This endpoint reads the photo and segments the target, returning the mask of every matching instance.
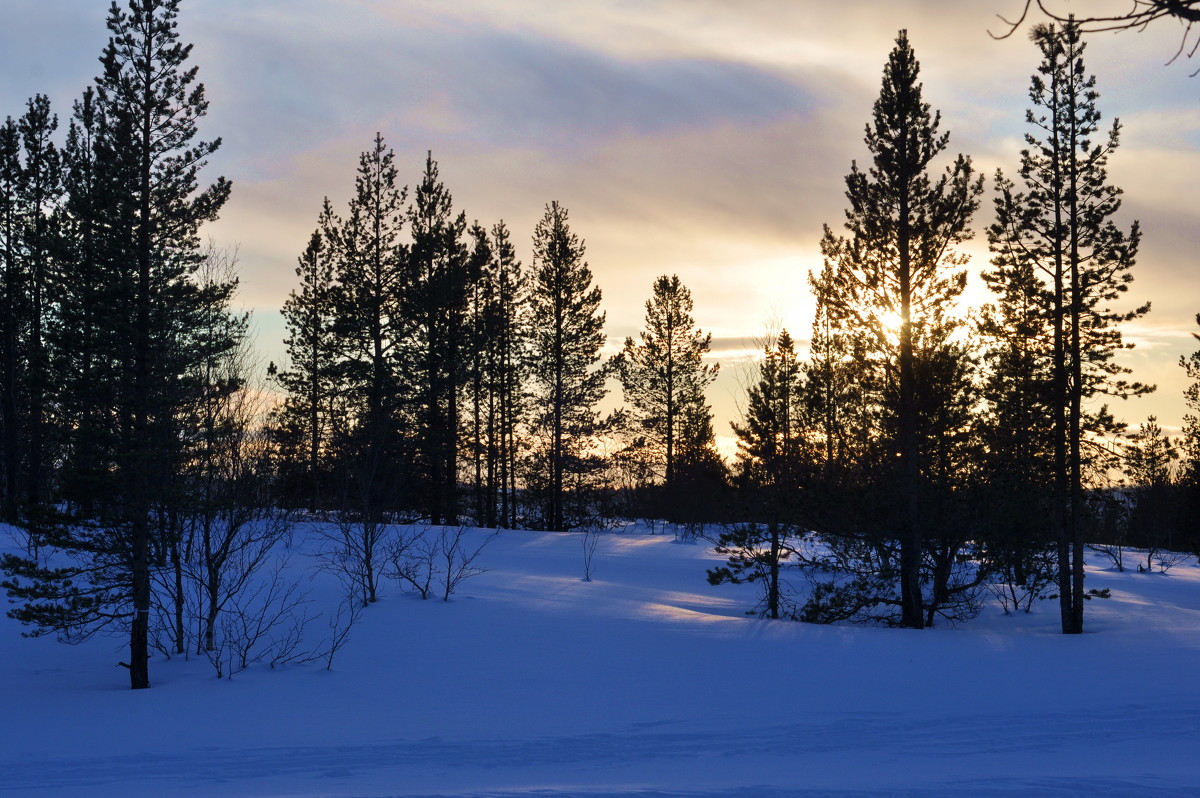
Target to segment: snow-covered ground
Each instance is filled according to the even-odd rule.
[[[489,572],[464,583],[450,602],[422,601],[389,582],[380,602],[367,610],[329,672],[320,663],[271,670],[262,665],[220,681],[203,658],[152,661],[153,690],[128,691],[122,640],[101,637],[77,647],[20,638],[18,623],[0,620],[0,794],[39,796],[877,796],[1200,796],[1200,570],[1192,559],[1164,574],[1114,573],[1095,560],[1088,587],[1112,589],[1112,599],[1090,601],[1085,636],[1057,635],[1057,603],[1044,601],[1031,615],[1004,616],[994,601],[970,624],[922,631],[816,626],[746,617],[755,587],[706,585],[704,570],[716,561],[706,546],[631,530],[604,534],[595,557],[593,582],[583,582],[580,535],[503,531],[482,555]]]

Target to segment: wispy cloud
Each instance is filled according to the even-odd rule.
[[[776,0],[646,0],[642,2],[515,0],[406,0],[185,0],[180,24],[213,104],[201,134],[225,140],[208,171],[234,179],[234,195],[212,233],[222,243],[240,243],[244,302],[261,310],[261,343],[269,359],[280,357],[278,308],[293,284],[293,268],[325,196],[341,208],[350,195],[357,156],[378,130],[395,149],[404,182],[416,181],[426,149],[432,149],[457,206],[484,223],[507,219],[522,257],[528,262],[530,233],[546,202],[558,199],[570,209],[572,226],[586,241],[614,341],[637,332],[653,278],[677,272],[694,294],[698,325],[714,333],[714,356],[726,362],[751,356],[748,342],[773,318],[799,338],[807,333],[812,306],[805,275],[820,266],[820,227],[842,222],[844,178],[852,160],[867,161],[862,134],[896,30],[907,28],[921,63],[927,101],[940,110],[952,153],[969,153],[983,173],[1014,172],[1022,140],[1029,79],[1038,54],[1021,32],[1002,42],[987,36],[1005,3],[846,0],[836,3],[799,3]],[[1187,68],[1162,68],[1176,41],[1168,29],[1090,39],[1087,64],[1098,75],[1102,112],[1125,123],[1124,143],[1109,171],[1126,192],[1121,224],[1140,217],[1145,233],[1134,284],[1121,305],[1153,300],[1154,314],[1129,335],[1142,344],[1128,357],[1165,385],[1178,386],[1170,359],[1189,331],[1198,301],[1196,173],[1200,173],[1200,105]],[[0,114],[17,115],[34,92],[49,92],[61,116],[99,69],[106,4],[88,0],[6,0],[0,38]],[[712,392],[727,419],[737,387],[725,376]],[[971,241],[973,274],[987,261],[986,243]],[[981,232],[991,213],[986,200],[975,223]],[[1178,414],[1178,406],[1163,406],[1164,421]],[[971,302],[985,298],[975,285]]]

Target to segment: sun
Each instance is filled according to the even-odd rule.
[[[889,310],[879,314],[878,318],[884,333],[890,342],[894,343],[899,341],[901,329],[903,322],[901,314],[898,312]]]

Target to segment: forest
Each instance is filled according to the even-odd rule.
[[[1057,602],[1063,634],[1083,633],[1086,603],[1106,595],[1084,585],[1084,554],[1102,552],[1116,568],[1167,571],[1200,546],[1200,350],[1178,362],[1188,382],[1183,432],[1169,435],[1153,417],[1129,428],[1107,403],[1153,391],[1119,362],[1125,325],[1149,313],[1133,282],[1141,236],[1107,170],[1120,155],[1121,124],[1101,122],[1101,87],[1085,65],[1086,39],[1074,19],[1034,27],[1021,158],[992,176],[952,149],[941,115],[924,95],[919,62],[905,30],[898,33],[861,141],[846,147],[845,218],[823,220],[822,268],[806,275],[817,308],[811,330],[769,331],[747,384],[732,462],[720,456],[707,391],[719,367],[681,277],[647,272],[644,329],[607,355],[602,292],[567,207],[550,199],[533,231],[476,221],[456,206],[431,150],[407,184],[383,130],[366,144],[342,198],[326,198],[307,241],[297,241],[294,287],[284,305],[286,361],[262,366],[254,355],[247,314],[235,310],[237,253],[206,243],[203,227],[218,217],[235,183],[202,176],[222,140],[200,132],[210,102],[177,23],[180,0],[135,0],[110,10],[101,73],[61,118],[44,94],[11,111],[0,131],[0,519],[21,532],[0,562],[13,616],[30,631],[76,641],[113,629],[128,638],[131,686],[149,687],[152,652],[228,651],[269,634],[282,641],[271,657],[330,657],[388,577],[427,597],[447,598],[486,555],[464,543],[463,528],[576,532],[586,540],[621,519],[670,524],[678,536],[708,542],[723,559],[706,573],[710,584],[754,582],[759,616],[816,623],[866,623],[917,629],[970,620],[992,596],[1015,613],[1042,599]],[[347,588],[324,651],[306,650],[291,633],[299,606],[272,559],[299,526],[321,521],[321,567]],[[967,259],[961,245],[978,234],[988,241],[987,304],[966,308]],[[532,262],[519,262],[516,240],[532,240]]]

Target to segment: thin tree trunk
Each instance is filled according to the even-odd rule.
[[[186,651],[185,640],[186,635],[185,624],[185,600],[182,556],[179,544],[179,538],[178,534],[172,534],[169,544],[169,552],[172,564],[174,581],[173,590],[175,641],[175,654],[183,655]]]
[[[1081,443],[1082,429],[1082,343],[1081,339],[1082,289],[1080,277],[1078,182],[1078,145],[1076,128],[1077,115],[1072,108],[1071,118],[1069,189],[1070,245],[1069,259],[1071,308],[1069,446],[1070,497],[1069,502],[1069,535],[1071,543],[1071,613],[1070,634],[1083,633],[1083,559]]]
[[[902,491],[904,496],[904,511],[902,524],[900,566],[902,616],[900,625],[911,628],[923,628],[924,624],[920,576],[922,542],[918,503],[919,467],[917,454],[914,359],[912,335],[910,236],[908,190],[906,185],[900,193],[898,214],[899,220],[897,248],[899,257],[899,284],[901,297],[901,317],[899,367],[900,393],[899,426]]]

